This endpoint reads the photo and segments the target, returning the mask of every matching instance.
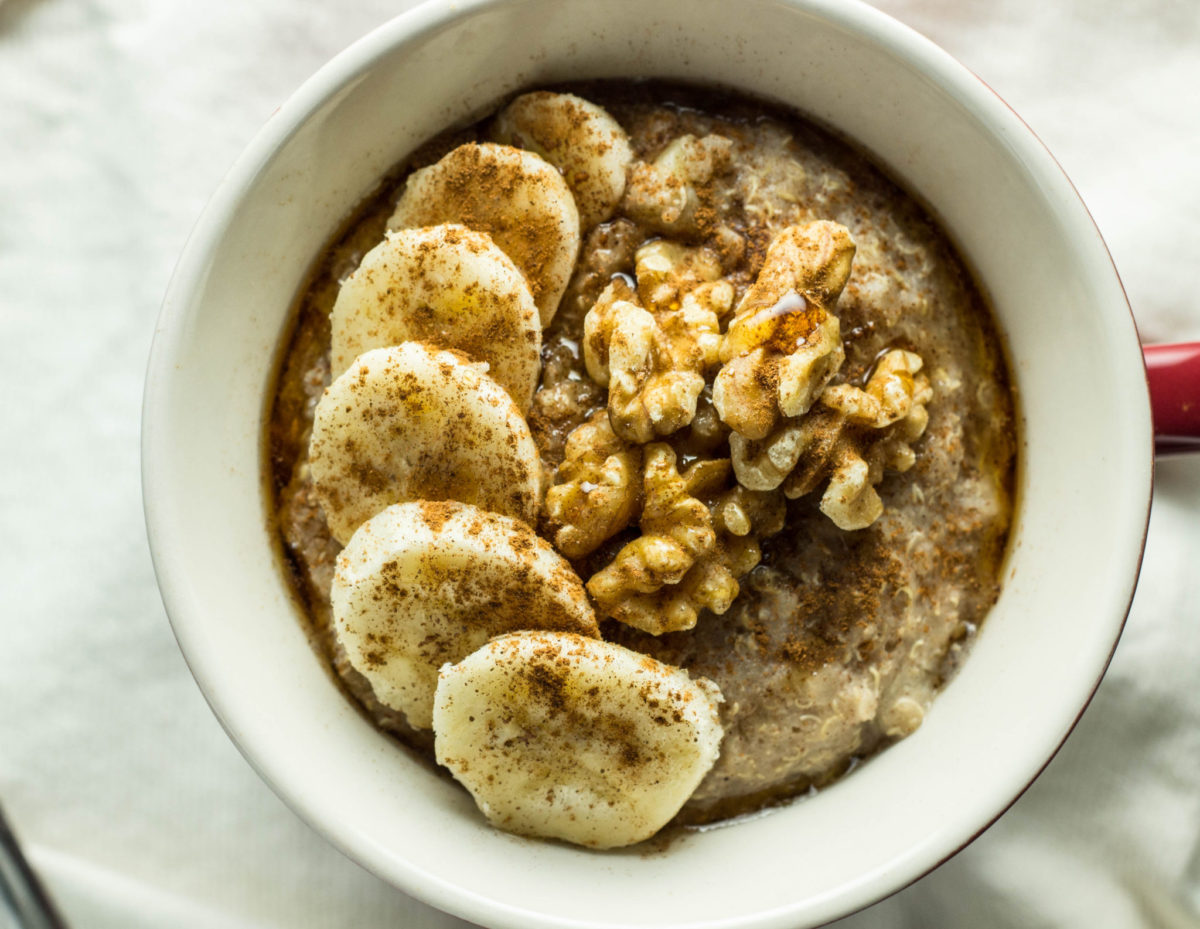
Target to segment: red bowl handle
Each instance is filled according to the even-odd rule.
[[[1156,453],[1160,455],[1187,452],[1200,452],[1200,341],[1143,346],[1151,399]]]

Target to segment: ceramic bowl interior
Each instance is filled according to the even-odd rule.
[[[437,906],[489,926],[797,926],[817,924],[871,902],[921,875],[980,831],[1024,789],[1065,738],[1106,666],[1132,595],[1148,511],[1151,437],[1141,357],[1127,305],[1103,243],[1068,181],[1029,131],[986,87],[930,43],[866,6],[822,0],[506,0],[425,6],[379,29],[324,68],[272,117],[215,194],[182,257],[165,303],[149,370],[144,423],[144,482],[151,543],[166,605],[186,658],[216,714],[251,763],[293,808],[346,853],[392,883]],[[857,141],[935,210],[989,292],[1010,351],[1024,430],[1019,513],[1002,595],[963,671],[941,695],[919,731],[818,796],[769,815],[682,839],[664,853],[594,853],[510,836],[486,827],[467,795],[371,727],[341,695],[305,639],[266,521],[262,426],[272,364],[294,298],[322,244],[385,171],[423,140],[452,124],[469,121],[515,90],[577,78],[632,76],[718,82],[791,104]]]

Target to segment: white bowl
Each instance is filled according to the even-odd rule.
[[[250,762],[297,812],[352,858],[416,897],[470,920],[494,927],[679,926],[797,927],[818,924],[870,903],[920,876],[972,839],[1021,793],[1060,746],[1094,690],[1115,645],[1134,589],[1148,512],[1151,480],[1151,428],[1142,359],[1128,305],[1102,240],[1066,177],[1028,129],[987,87],[929,42],[870,8],[843,0],[504,0],[426,5],[372,32],[313,76],[255,138],[214,196],[185,249],[165,300],[148,372],[143,441],[147,521],[160,585],[181,649],[215,713]],[[935,210],[991,295],[1011,356],[1023,424],[1019,508],[1002,594],[963,671],[941,695],[918,732],[816,797],[764,817],[683,839],[665,853],[595,853],[513,837],[486,827],[468,796],[370,726],[347,702],[308,645],[267,528],[262,426],[275,352],[295,295],[326,237],[387,169],[436,131],[479,115],[515,89],[580,77],[649,76],[726,84],[794,105],[856,140]]]

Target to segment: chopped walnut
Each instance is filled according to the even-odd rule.
[[[805,416],[785,422],[768,438],[752,442],[734,433],[730,440],[733,467],[741,486],[764,491],[781,486],[786,496],[792,499],[812,492],[827,478],[829,482],[819,506],[841,529],[865,529],[881,515],[884,506],[875,489],[887,470],[906,472],[916,461],[910,444],[922,435],[929,420],[926,405],[932,398],[932,387],[919,371],[923,363],[918,355],[897,349],[881,357],[864,389],[842,384],[829,387],[820,395],[820,405]]]
[[[855,247],[846,228],[834,222],[820,221],[787,228],[772,240],[757,280],[746,292],[725,335],[720,352],[722,366],[714,382],[713,399],[722,420],[745,439],[764,439],[774,431],[781,419],[805,414],[844,361],[838,318],[830,312],[847,281]]]
[[[640,523],[642,535],[622,548],[610,565],[593,575],[586,586],[603,614],[653,635],[693,628],[702,608],[719,614],[726,612],[739,592],[738,580],[756,566],[761,557],[757,538],[780,531],[785,513],[781,495],[755,493],[739,487],[727,488],[731,470],[728,459],[709,459],[695,462],[681,475],[677,469],[675,453],[664,443],[647,446],[644,483],[645,505]]]
[[[626,440],[643,443],[686,427],[696,415],[698,397],[706,384],[705,373],[717,365],[721,340],[720,321],[732,306],[733,290],[728,281],[716,280],[721,270],[715,257],[705,251],[660,241],[639,248],[636,263],[638,295],[620,278],[611,282],[584,320],[584,355],[591,378],[609,388],[608,409],[614,431]],[[638,304],[639,297],[649,309]]]
[[[636,162],[631,169],[621,210],[635,220],[663,234],[693,239],[708,232],[713,220],[713,180],[728,171],[731,165],[732,140],[718,135],[708,135],[698,139],[693,135],[684,135],[671,142],[652,163]]]
[[[641,476],[642,450],[625,442],[613,433],[606,413],[602,410],[573,431],[566,441],[564,461],[557,468],[554,485],[548,490],[545,501],[545,513],[556,548],[569,558],[578,559],[590,553],[632,522],[641,504],[642,484]]]

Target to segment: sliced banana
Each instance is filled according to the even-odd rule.
[[[398,346],[367,351],[327,388],[315,410],[309,456],[314,488],[334,538],[345,544],[361,524],[391,504],[413,500],[458,500],[533,523],[540,504],[541,467],[536,446],[526,423],[509,393],[483,371],[484,366],[467,360],[462,355],[411,341]]]
[[[491,131],[495,141],[535,152],[559,169],[574,195],[583,230],[611,217],[625,190],[627,170],[634,157],[627,135],[618,122],[602,107],[572,94],[538,91],[518,96],[498,115]]]
[[[716,707],[722,698],[715,684],[615,644],[568,633],[520,632],[496,638],[458,663],[441,669],[433,712],[436,756],[472,794],[481,810],[495,826],[520,834],[554,838],[595,848],[622,847],[650,837],[673,817],[717,759],[723,732]]]
[[[492,143],[469,143],[452,150],[437,163],[412,173],[387,227],[392,230],[454,222],[488,234],[525,275],[544,326],[553,318],[571,275],[580,245],[579,217],[572,193],[558,171],[535,153]]]
[[[430,729],[439,667],[469,655],[495,635],[521,629],[555,629],[598,637],[598,627],[580,580],[568,563],[531,529],[519,521],[463,503],[418,501],[390,506],[360,526],[338,558],[331,595],[335,634],[351,665],[368,679],[379,702],[403,713],[412,727]]]
[[[529,408],[540,372],[541,327],[537,309],[523,275],[486,234],[458,225],[446,224],[391,233],[365,255],[360,265],[342,284],[331,314],[332,341],[331,365],[334,378],[346,370],[356,357],[369,350],[414,341],[460,350],[472,359],[489,363],[488,373],[508,391],[523,412]]]

